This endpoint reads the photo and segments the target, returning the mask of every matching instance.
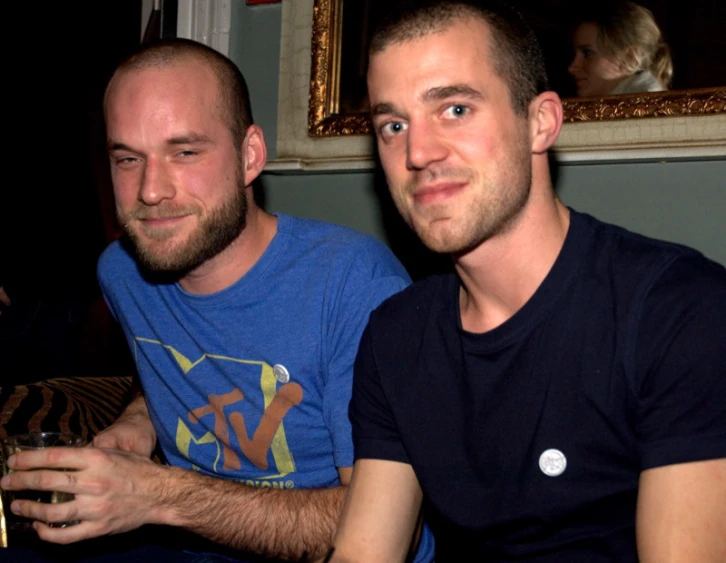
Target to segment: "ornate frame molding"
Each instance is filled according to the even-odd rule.
[[[338,0],[283,0],[277,149],[278,157],[268,164],[269,171],[340,170],[366,169],[375,167],[368,115],[363,114],[340,114],[337,110],[337,70],[339,66],[341,22]],[[576,163],[726,157],[726,87],[718,88],[588,99],[564,99],[565,123],[554,149],[559,161]]]
[[[708,88],[654,93],[634,94],[596,99],[564,99],[565,122],[600,121],[619,119],[712,115],[726,113],[726,88]]]

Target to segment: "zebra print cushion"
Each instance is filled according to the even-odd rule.
[[[57,378],[31,384],[0,388],[0,437],[34,431],[55,431],[70,432],[89,440],[115,420],[129,399],[132,377],[113,377],[83,378]]]

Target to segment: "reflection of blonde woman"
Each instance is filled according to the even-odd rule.
[[[576,81],[577,96],[593,96],[666,90],[670,84],[673,72],[673,68],[669,47],[663,40],[661,32],[649,10],[632,2],[627,2],[584,19],[575,29],[573,36],[575,55],[568,70]]]

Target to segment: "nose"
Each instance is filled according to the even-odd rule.
[[[165,165],[154,158],[149,158],[145,164],[144,170],[139,188],[138,199],[144,204],[152,206],[157,205],[164,200],[173,198],[175,194],[175,189],[174,184],[167,171]]]
[[[572,61],[568,67],[568,71],[569,73],[574,75],[580,68],[581,64],[580,58],[580,54],[579,53],[574,56],[574,57]]]
[[[407,134],[407,168],[410,170],[419,170],[424,169],[432,163],[443,160],[447,157],[449,151],[446,145],[439,137],[433,127],[423,123],[409,123]]]

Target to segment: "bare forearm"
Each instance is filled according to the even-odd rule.
[[[131,398],[119,417],[120,418],[131,415],[139,415],[148,418],[149,414],[148,408],[141,388],[137,380],[135,378],[131,393]]]
[[[93,441],[94,446],[98,447],[115,449],[137,453],[146,456],[151,456],[156,444],[157,434],[151,420],[146,402],[142,394],[138,392],[113,424],[98,434]]]
[[[639,559],[644,562],[678,562],[693,561],[713,563],[726,561],[726,521],[724,509],[726,505],[726,459],[709,460],[672,465],[646,470],[641,474],[636,525]]]
[[[325,489],[290,489],[286,490],[251,487],[238,483],[206,476],[172,467],[171,478],[164,494],[163,523],[184,528],[232,548],[293,561],[323,556],[332,544],[344,500],[347,487],[341,486]]]

